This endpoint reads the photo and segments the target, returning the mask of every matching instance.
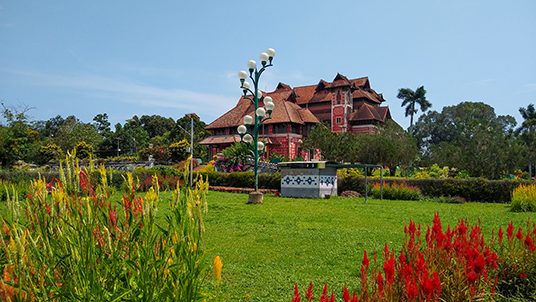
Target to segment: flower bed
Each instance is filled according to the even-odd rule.
[[[536,294],[536,248],[534,242],[536,238],[536,225],[529,221],[525,228],[515,228],[511,222],[506,229],[506,234],[501,227],[487,243],[479,225],[469,226],[466,220],[462,220],[453,228],[443,229],[440,218],[436,213],[431,226],[425,230],[411,221],[405,228],[406,240],[400,252],[396,253],[385,245],[383,252],[383,263],[379,262],[375,253],[371,260],[365,251],[361,262],[359,290],[352,293],[344,286],[341,295],[344,301],[457,301],[492,300],[496,297],[535,298]],[[321,302],[335,301],[335,292],[329,293],[327,283],[318,297]],[[312,282],[302,296],[308,301],[316,300]],[[292,301],[297,302],[303,299],[296,284]]]

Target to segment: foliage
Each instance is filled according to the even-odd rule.
[[[465,170],[472,176],[498,179],[512,173],[515,168],[521,165],[526,149],[519,138],[514,135],[513,130],[516,123],[514,118],[510,116],[497,116],[491,106],[478,102],[463,102],[457,105],[444,107],[441,112],[432,111],[420,117],[418,121],[412,129],[412,131],[423,154],[423,165],[429,165],[434,162],[441,166],[455,167],[459,170]]]
[[[218,171],[227,172],[235,172],[246,171],[252,165],[248,164],[252,161],[253,150],[250,144],[241,143],[237,142],[222,151],[223,156],[218,157],[215,162],[215,167]]]
[[[0,164],[4,166],[9,166],[17,160],[22,160],[28,162],[37,156],[39,140],[39,133],[29,126],[26,113],[30,108],[25,108],[20,110],[15,108],[8,108],[2,103],[3,110],[2,115],[6,122],[6,126],[0,125]]]
[[[89,144],[84,141],[81,141],[75,145],[74,150],[75,153],[78,158],[83,159],[89,158],[93,156],[93,146]]]
[[[400,183],[390,183],[380,187],[380,183],[376,183],[372,188],[372,193],[375,198],[381,198],[383,190],[383,198],[393,200],[419,200],[422,198],[422,194],[419,188],[412,186],[407,185],[404,181]]]
[[[388,121],[376,134],[366,135],[360,134],[358,135],[347,132],[343,133],[333,133],[324,125],[317,125],[304,142],[304,147],[309,148],[320,149],[324,158],[328,160],[332,160],[342,162],[360,162],[362,163],[386,165],[393,169],[391,172],[393,176],[397,166],[410,164],[415,160],[417,153],[416,145],[413,139],[398,125],[392,121]]]
[[[58,161],[63,158],[64,154],[60,147],[56,144],[52,143],[47,143],[49,144],[42,145],[39,149],[39,163],[47,163],[53,160]]]
[[[342,169],[338,169],[337,172],[337,176],[341,178],[350,177],[364,177],[364,173],[363,169],[355,168],[346,168]]]
[[[184,139],[182,140],[174,143],[170,145],[169,144],[170,159],[174,162],[179,162],[184,160],[188,157],[188,153],[189,143],[187,140]]]
[[[531,183],[529,182],[524,182],[508,180],[502,180],[470,179],[455,179],[451,178],[443,179],[411,179],[383,178],[384,184],[399,183],[406,183],[411,186],[419,188],[424,195],[430,197],[453,196],[458,196],[472,202],[497,202],[506,203],[511,201],[512,193],[515,188],[521,183]],[[338,179],[338,188],[339,192],[350,190],[364,194],[365,188],[365,179],[361,177],[355,177],[349,176]],[[369,178],[369,186],[379,180]]]
[[[448,178],[449,176],[450,170],[448,166],[440,167],[436,164],[433,164],[431,167],[427,168],[420,168],[418,172],[415,173],[414,177],[417,178]]]
[[[415,223],[427,225],[436,210],[445,224],[455,225],[460,217],[466,217],[473,224],[480,220],[484,234],[489,235],[501,225],[505,227],[511,219],[515,225],[523,225],[531,217],[532,213],[511,214],[503,204],[484,204],[478,203],[448,204],[419,201],[401,201],[369,199],[367,205],[362,198],[347,198],[332,196],[329,200],[315,199],[284,198],[265,195],[263,207],[244,206],[248,199],[247,194],[234,194],[209,191],[208,197],[210,211],[206,218],[206,262],[210,264],[216,255],[222,256],[224,261],[222,277],[220,301],[241,301],[245,300],[272,301],[290,301],[289,292],[295,282],[306,286],[311,279],[316,287],[326,282],[339,294],[345,283],[351,291],[357,290],[356,281],[359,276],[359,257],[366,248],[373,264],[373,254],[377,251],[379,260],[385,243],[396,250],[401,249],[404,238],[403,228],[411,216]],[[320,297],[315,290],[316,301]],[[339,296],[337,301],[344,301]]]
[[[513,190],[511,206],[511,210],[515,212],[536,212],[536,184],[532,184],[528,185],[521,185]]]
[[[520,135],[522,140],[526,146],[528,151],[527,156],[529,167],[529,172],[532,173],[532,166],[536,161],[536,110],[533,104],[529,104],[526,108],[520,107],[519,111],[523,119],[522,123],[516,130],[516,134]],[[533,177],[530,174],[529,177]]]
[[[156,146],[151,147],[153,148],[146,148],[142,149],[139,153],[141,158],[145,159],[149,159],[151,156],[155,161],[160,162],[167,162],[170,158],[170,152],[168,146],[164,146],[158,145]]]
[[[525,238],[521,228],[518,229],[518,241],[513,238],[513,223],[508,224],[508,244],[499,243],[495,244],[494,240],[486,242],[480,225],[469,225],[467,220],[460,220],[454,228],[443,229],[439,216],[436,212],[431,226],[427,227],[425,236],[420,235],[424,230],[410,219],[409,225],[404,228],[406,238],[400,252],[396,253],[385,244],[382,254],[384,263],[378,263],[375,253],[372,262],[365,249],[361,263],[359,294],[354,292],[352,296],[345,285],[342,291],[342,297],[345,302],[356,301],[458,301],[493,300],[498,290],[500,295],[511,298],[535,296],[536,280],[532,280],[536,269],[536,249],[533,242],[536,238],[536,225],[527,226]],[[334,301],[334,292],[329,295],[326,283],[318,301]],[[307,301],[313,301],[314,295],[312,282],[304,295]],[[301,301],[301,296],[296,284],[292,301]],[[529,284],[529,290],[522,285]],[[499,254],[494,250],[500,249]],[[516,264],[522,262],[521,267]],[[502,235],[502,229],[498,232]]]
[[[102,136],[98,133],[96,128],[92,124],[88,123],[84,123],[80,121],[74,116],[68,116],[64,121],[58,129],[56,135],[52,139],[52,141],[62,148],[63,151],[71,150],[76,147],[77,144],[83,141],[88,144],[92,146],[93,150],[97,148],[97,147],[103,140]]]
[[[401,105],[402,107],[406,106],[405,109],[405,117],[410,116],[410,129],[413,125],[413,117],[418,111],[415,105],[419,105],[421,111],[424,112],[428,110],[432,106],[430,102],[426,98],[426,91],[423,86],[419,86],[414,92],[412,89],[406,88],[399,89],[398,93],[397,98],[404,100]]]
[[[498,246],[495,250],[497,251],[498,257],[501,261],[499,263],[499,281],[497,285],[498,292],[504,297],[508,298],[512,297],[533,300],[536,298],[536,248],[535,244],[536,238],[536,225],[532,222],[527,222],[527,227],[525,231],[520,227],[516,228],[511,221],[506,228],[504,232],[501,226],[496,235],[492,239]]]
[[[118,301],[153,301],[157,300],[192,301],[202,301],[202,256],[203,214],[206,210],[206,197],[207,183],[199,179],[194,189],[177,189],[173,194],[164,222],[157,223],[157,213],[160,201],[159,187],[156,180],[144,196],[137,195],[133,188],[118,202],[114,202],[108,197],[105,180],[94,188],[87,176],[87,171],[81,170],[78,177],[80,190],[75,194],[70,194],[64,187],[64,183],[57,180],[47,183],[42,179],[33,181],[28,200],[23,203],[14,198],[8,200],[8,215],[3,217],[0,245],[6,259],[0,263],[3,278],[0,282],[0,299],[5,300],[66,300],[95,301],[99,300]]]
[[[254,186],[254,172],[236,172],[232,173],[210,172],[202,172],[198,171],[197,174],[207,178],[211,186],[224,186],[228,187],[251,188]],[[259,187],[265,189],[275,189],[280,190],[281,173],[259,173]]]
[[[189,134],[184,131],[185,130],[189,132],[191,123],[190,118],[192,115],[194,123],[194,158],[202,158],[206,160],[208,159],[207,149],[205,145],[200,145],[199,142],[211,135],[209,131],[205,129],[206,123],[200,120],[199,116],[195,114],[191,115],[187,114],[182,117],[176,120],[175,124],[171,131],[170,136],[170,140],[179,140],[186,139],[188,142],[191,139]]]

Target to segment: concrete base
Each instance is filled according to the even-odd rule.
[[[263,193],[262,193],[258,191],[254,191],[254,192],[249,193],[249,198],[247,204],[262,204],[263,202]]]

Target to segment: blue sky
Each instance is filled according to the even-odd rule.
[[[271,46],[278,51],[273,66],[261,79],[261,89],[271,91],[279,81],[295,86],[317,83],[321,79],[332,80],[338,71],[350,78],[369,76],[373,88],[384,95],[395,120],[406,128],[409,123],[396,95],[399,88],[425,86],[434,110],[466,100],[483,101],[493,106],[498,114],[510,114],[520,120],[518,109],[536,101],[536,0],[493,1],[454,0],[392,1],[184,1],[44,1],[0,0],[0,100],[10,106],[29,106],[35,108],[28,113],[34,119],[46,120],[57,115],[75,115],[88,123],[97,114],[107,112],[113,123],[122,122],[133,115],[156,114],[178,118],[189,112],[197,112],[207,123],[234,106],[240,94],[236,72],[244,68],[248,59],[257,59],[260,52]]]

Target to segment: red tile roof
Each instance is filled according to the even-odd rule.
[[[295,103],[287,100],[291,99],[295,95],[295,91],[291,89],[285,89],[284,87],[269,93],[262,92],[264,96],[268,96],[272,97],[275,106],[270,119],[266,120],[263,124],[289,123],[287,122],[300,124],[311,123],[319,123],[319,120],[307,109],[301,107]],[[236,106],[207,126],[206,129],[214,129],[221,128],[236,127],[242,124],[243,116],[247,114],[253,116],[254,116],[254,107],[251,101],[243,97],[242,97]],[[264,106],[263,99],[259,102],[259,106]]]
[[[374,106],[367,103],[362,103],[350,114],[348,118],[350,122],[353,121],[374,121],[374,120],[382,122],[382,123],[386,121],[386,118],[390,118],[390,113],[388,107],[384,106],[383,107],[379,106]]]
[[[208,145],[227,144],[231,144],[235,142],[239,142],[240,140],[240,135],[217,135],[215,136],[211,136],[206,138],[199,142],[199,144],[204,145]]]
[[[383,96],[371,89],[368,77],[364,77],[353,79],[348,79],[345,75],[337,74],[331,83],[320,79],[319,84],[313,85],[301,86],[293,88],[288,85],[283,83],[279,83],[274,91],[269,93],[262,93],[272,97],[275,105],[272,118],[266,121],[265,124],[286,123],[288,122],[301,124],[308,123],[319,123],[318,118],[307,109],[303,108],[308,104],[323,102],[330,102],[333,98],[333,88],[347,86],[352,90],[352,99],[365,99],[379,105],[384,101]],[[254,116],[254,110],[253,106],[249,100],[242,97],[234,108],[230,110],[207,126],[206,129],[214,129],[221,128],[236,127],[241,124],[243,116],[247,114]],[[360,107],[350,115],[350,120],[364,120],[368,119],[377,120],[384,122],[386,118],[391,118],[387,107],[382,107],[370,105],[366,107]]]

